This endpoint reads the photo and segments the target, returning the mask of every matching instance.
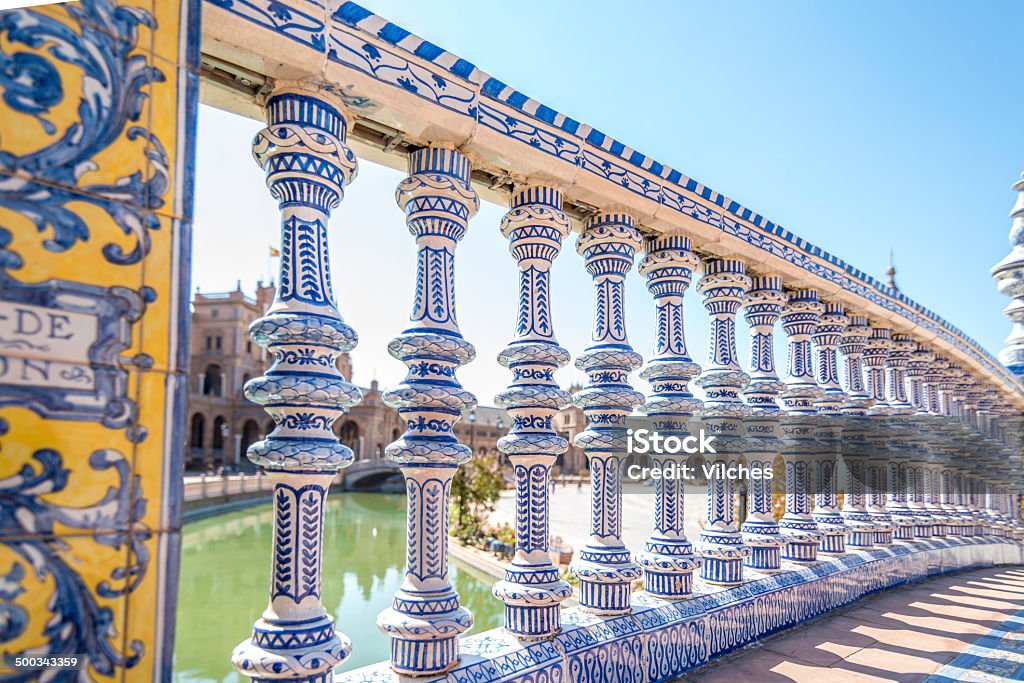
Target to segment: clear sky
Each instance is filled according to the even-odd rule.
[[[1009,188],[1024,168],[1024,98],[1020,70],[1020,27],[1024,25],[1024,3],[1010,0],[981,2],[913,1],[584,2],[519,0],[512,2],[362,0],[365,7],[456,54],[526,94],[718,190],[882,280],[893,249],[900,288],[996,353],[1010,328],[988,269],[1007,253],[1008,212],[1015,198]],[[359,175],[332,220],[332,268],[341,311],[362,339],[353,355],[355,381],[364,385],[376,376],[385,387],[402,379],[404,366],[386,354],[386,342],[401,330],[411,304],[414,247],[392,195],[402,174],[362,161]],[[278,213],[248,148],[260,124],[205,107],[200,109],[193,281],[202,291],[233,289],[238,278],[247,292],[268,272],[268,244],[278,244]],[[457,299],[463,334],[478,347],[478,359],[459,373],[463,382],[486,405],[510,377],[493,359],[511,335],[514,321],[516,270],[497,228],[504,208],[485,203],[459,249]],[[555,325],[561,342],[576,357],[590,338],[590,287],[571,237],[553,271]],[[653,341],[653,305],[635,270],[628,279],[627,317],[633,346],[647,356]],[[694,360],[704,361],[706,320],[695,291],[688,299],[688,335]],[[561,373],[564,384],[582,376],[573,369]]]

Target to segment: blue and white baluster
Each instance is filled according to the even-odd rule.
[[[970,537],[975,535],[973,521],[969,506],[969,495],[967,478],[970,453],[965,443],[968,431],[964,421],[965,410],[968,388],[965,372],[956,364],[951,364],[950,370],[953,380],[951,395],[951,414],[954,419],[951,422],[951,439],[954,450],[956,467],[953,481],[954,491],[954,501],[958,530],[958,535]]]
[[[983,436],[986,463],[979,474],[980,488],[979,495],[981,512],[986,535],[997,536],[1003,535],[1003,530],[995,503],[996,497],[995,491],[1001,476],[1000,467],[1003,457],[1001,450],[1002,445],[998,438],[996,413],[994,400],[984,395],[979,399],[978,406],[979,427]]]
[[[927,417],[922,420],[927,449],[925,506],[931,521],[932,538],[944,538],[947,534],[947,521],[946,514],[942,506],[942,474],[943,462],[940,402],[939,397],[939,386],[943,377],[943,359],[935,354],[925,374],[923,384],[924,401]]]
[[[927,539],[934,535],[935,521],[932,516],[931,489],[931,471],[929,461],[929,450],[931,443],[931,419],[927,395],[930,387],[926,387],[927,376],[935,355],[921,344],[916,344],[907,363],[906,372],[906,384],[907,398],[913,407],[915,412],[911,421],[914,437],[915,446],[908,469],[907,506],[914,520],[914,539]]]
[[[458,636],[473,625],[473,614],[462,606],[449,578],[448,553],[449,504],[452,480],[458,467],[473,455],[453,434],[453,426],[463,413],[476,405],[476,397],[462,387],[456,376],[457,369],[475,358],[475,348],[461,335],[455,309],[455,251],[479,205],[476,192],[470,185],[470,160],[454,149],[437,146],[413,151],[408,160],[410,175],[399,184],[395,196],[417,245],[416,290],[407,328],[387,346],[390,354],[409,367],[405,380],[384,394],[384,401],[398,411],[407,431],[384,450],[388,458],[400,464],[408,493],[406,573],[391,607],[378,615],[377,627],[391,638],[391,666],[399,674],[426,675],[445,671],[458,660]]]
[[[250,338],[273,355],[274,363],[264,376],[246,382],[245,397],[264,408],[274,421],[275,430],[248,449],[248,458],[265,470],[273,485],[274,523],[273,559],[269,605],[254,626],[252,638],[235,647],[231,663],[240,674],[255,681],[295,681],[321,683],[331,680],[333,668],[346,658],[352,648],[349,639],[335,631],[334,621],[321,602],[324,509],[328,488],[340,469],[354,461],[352,450],[340,444],[331,429],[336,418],[362,398],[359,389],[343,379],[336,366],[337,356],[355,347],[358,335],[343,321],[334,302],[328,258],[327,222],[331,211],[340,204],[344,188],[356,174],[356,158],[345,142],[349,121],[341,103],[325,93],[283,84],[268,97],[265,108],[267,126],[256,135],[252,147],[255,160],[264,168],[270,193],[280,203],[282,240],[279,287],[269,311],[250,325]]]
[[[933,439],[932,444],[936,465],[934,477],[939,492],[938,501],[941,532],[942,537],[960,534],[957,526],[952,481],[954,476],[949,454],[952,450],[949,425],[952,408],[952,390],[954,386],[949,361],[941,356],[936,356],[931,377],[934,381],[934,405],[929,409],[933,416],[932,427]]]
[[[984,443],[979,421],[980,413],[980,403],[985,395],[978,381],[973,377],[969,379],[967,396],[965,402],[965,422],[968,434],[966,442],[976,455],[981,450],[981,458],[975,455],[970,477],[970,494],[968,500],[968,509],[975,535],[985,535],[984,517],[982,511],[980,471],[985,458],[990,452]]]
[[[754,276],[744,306],[744,317],[750,327],[751,343],[751,362],[750,383],[742,393],[745,403],[750,407],[751,415],[746,420],[745,451],[746,461],[752,475],[747,483],[747,516],[741,527],[743,541],[752,551],[743,563],[746,567],[764,572],[778,571],[781,567],[781,549],[786,542],[775,519],[772,504],[773,478],[757,478],[756,474],[762,477],[772,470],[776,456],[782,448],[779,420],[783,413],[777,402],[778,395],[786,386],[778,377],[775,367],[773,343],[774,326],[786,301],[781,278],[773,276]]]
[[[867,317],[860,315],[851,315],[839,348],[844,360],[844,371],[843,375],[846,400],[841,406],[841,411],[845,418],[843,445],[843,457],[846,474],[844,502],[842,512],[844,522],[849,528],[845,544],[852,548],[869,549],[874,546],[875,527],[867,507],[867,464],[869,449],[866,440],[870,427],[867,415],[870,399],[864,387],[862,361],[864,349],[870,333]]]
[[[646,279],[648,289],[654,298],[656,309],[656,341],[654,354],[639,375],[651,383],[651,391],[642,410],[650,418],[653,428],[666,437],[674,436],[682,440],[691,435],[687,422],[702,405],[690,392],[689,383],[700,371],[700,366],[690,359],[685,340],[683,315],[684,295],[690,283],[693,270],[699,265],[699,258],[692,252],[689,238],[679,235],[668,235],[646,240],[646,254],[640,262],[638,270]],[[654,529],[642,552],[634,556],[644,573],[645,590],[650,594],[670,600],[684,598],[692,593],[692,574],[701,564],[686,536],[684,526],[684,480],[680,477],[656,479]],[[685,464],[686,455],[653,455],[654,465],[663,469]]]
[[[622,515],[621,464],[627,454],[626,419],[645,398],[630,386],[627,376],[641,365],[642,359],[629,344],[625,323],[624,297],[625,277],[642,242],[633,218],[627,214],[602,213],[587,219],[576,246],[593,281],[595,296],[595,311],[591,342],[576,361],[576,367],[588,374],[588,384],[573,396],[575,404],[582,409],[588,421],[586,429],[575,437],[575,445],[585,451],[591,474],[591,536],[570,567],[570,571],[580,582],[580,606],[586,612],[602,615],[624,614],[630,610],[631,583],[642,575],[621,539]]]
[[[736,315],[751,284],[743,262],[736,259],[716,259],[703,262],[703,275],[697,286],[710,319],[708,363],[695,383],[705,390],[705,401],[702,413],[704,429],[717,437],[715,454],[705,454],[705,464],[720,474],[708,478],[707,519],[699,538],[698,553],[703,561],[699,577],[712,584],[733,585],[742,582],[743,563],[751,549],[745,545],[735,519],[735,480],[719,473],[738,464],[741,440],[737,436],[741,419],[751,411],[740,399],[740,391],[749,383],[749,378],[742,370],[737,360],[735,332]]]
[[[849,528],[844,522],[839,510],[837,477],[842,434],[841,408],[847,398],[839,383],[837,351],[845,328],[850,321],[842,304],[829,303],[824,305],[824,309],[818,324],[812,336],[814,347],[817,384],[823,395],[813,403],[821,419],[813,435],[822,448],[817,464],[819,490],[815,493],[813,517],[822,536],[818,549],[819,553],[835,555],[845,553],[845,540]]]
[[[785,444],[783,455],[786,472],[786,511],[780,522],[780,530],[788,538],[782,554],[784,560],[796,562],[812,562],[816,560],[818,545],[823,537],[812,515],[813,491],[819,446],[814,438],[814,431],[819,423],[815,402],[824,394],[816,384],[812,359],[811,335],[817,327],[823,308],[816,290],[802,289],[791,292],[781,317],[781,325],[787,335],[789,350],[788,374],[785,380],[786,390],[780,395],[786,415],[781,422]]]
[[[513,384],[496,396],[496,406],[507,409],[513,421],[510,433],[498,440],[498,449],[510,459],[516,478],[516,555],[505,571],[504,580],[494,585],[493,594],[505,604],[505,629],[522,638],[541,638],[560,631],[560,603],[571,594],[571,587],[559,578],[558,568],[551,561],[549,549],[549,510],[550,470],[559,454],[566,452],[569,443],[552,430],[552,417],[571,403],[571,395],[559,387],[553,374],[570,360],[568,352],[557,344],[551,314],[550,270],[570,229],[569,217],[562,211],[562,193],[552,187],[527,187],[514,194],[501,226],[502,233],[510,242],[510,251],[519,269],[518,313],[514,339],[498,356],[498,361],[513,372]]]
[[[867,440],[871,450],[867,464],[868,509],[875,527],[875,544],[880,545],[890,545],[893,541],[894,524],[885,506],[886,499],[887,470],[889,461],[888,436],[886,429],[886,418],[893,413],[887,402],[885,372],[885,362],[893,346],[890,328],[872,327],[863,358],[865,387],[872,401],[868,414],[872,417],[871,430]]]
[[[915,519],[907,504],[908,468],[916,446],[915,429],[911,416],[915,412],[906,395],[905,368],[916,345],[907,334],[891,334],[892,346],[885,362],[886,397],[889,408],[889,414],[885,421],[888,438],[886,509],[892,519],[894,530],[894,541],[908,541],[914,538]]]

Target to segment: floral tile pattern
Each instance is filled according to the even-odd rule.
[[[157,680],[167,678],[178,552],[180,465],[173,418],[182,398],[177,375],[183,368],[179,339],[187,339],[186,303],[191,206],[191,175],[196,108],[198,41],[198,2],[155,3],[150,0],[90,0],[0,12],[0,138],[0,444],[0,611],[0,678],[7,669],[7,657],[17,654],[86,653],[89,680]]]

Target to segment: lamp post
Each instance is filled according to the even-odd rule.
[[[220,429],[222,440],[222,448],[221,452],[222,462],[222,468],[225,460],[223,453],[224,447],[231,435],[231,430],[226,422],[221,424]]]
[[[475,452],[475,426],[477,419],[475,408],[469,413],[468,420],[470,424],[470,448],[471,452]]]

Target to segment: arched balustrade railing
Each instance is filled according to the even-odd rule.
[[[384,398],[403,418],[407,431],[386,448],[405,476],[409,511],[405,579],[377,626],[392,639],[391,660],[385,668],[351,674],[346,681],[390,680],[391,673],[468,680],[652,681],[669,679],[727,650],[891,585],[972,565],[1023,561],[1018,511],[1022,388],[1015,375],[954,327],[912,301],[729,199],[587,127],[538,104],[449,54],[350,3],[326,7],[296,0],[268,5],[209,1],[204,26],[209,103],[266,119],[253,150],[282,209],[282,285],[268,314],[253,324],[252,337],[275,355],[275,365],[247,386],[247,395],[270,411],[278,428],[248,453],[275,478],[275,543],[270,606],[233,657],[237,670],[255,680],[326,681],[351,647],[343,631],[365,625],[334,625],[319,599],[323,506],[329,480],[353,458],[329,430],[337,414],[360,398],[329,361],[357,341],[334,307],[326,247],[328,218],[354,174],[356,153],[408,171],[395,194],[415,243],[417,271],[407,275],[414,299],[408,325],[388,346],[408,373]],[[504,630],[463,639],[474,620],[448,579],[448,509],[452,478],[473,453],[454,436],[453,426],[477,401],[455,375],[476,353],[456,321],[456,251],[483,196],[511,206],[500,227],[518,267],[519,293],[514,336],[498,358],[513,378],[496,399],[515,421],[500,446],[515,468],[517,550],[494,594],[505,606]],[[562,609],[571,589],[551,561],[548,545],[549,469],[568,444],[551,429],[551,417],[571,400],[552,375],[571,359],[554,337],[548,272],[573,229],[578,257],[560,267],[586,267],[595,292],[592,342],[575,357],[589,382],[571,398],[590,421],[575,443],[586,452],[591,473],[590,538],[568,571],[579,584],[577,609]],[[771,512],[771,485],[750,485],[744,523],[737,518],[736,481],[719,473],[708,477],[706,520],[694,544],[683,532],[682,485],[661,481],[655,491],[651,535],[643,548],[627,549],[622,540],[622,473],[628,416],[641,410],[676,436],[700,427],[719,437],[719,451],[704,454],[709,465],[769,468],[778,453],[785,459],[786,513],[777,524]],[[653,301],[658,346],[641,373],[652,385],[647,398],[632,387],[630,375],[644,364],[625,333],[624,295],[636,257]],[[691,277],[711,324],[707,361],[698,367],[687,351],[681,308]],[[743,368],[735,351],[739,312],[752,330],[751,367]],[[771,344],[777,323],[788,338],[789,356],[783,381],[776,374]],[[1004,291],[1024,298],[1014,279],[1024,266],[1011,258],[996,268]]]

